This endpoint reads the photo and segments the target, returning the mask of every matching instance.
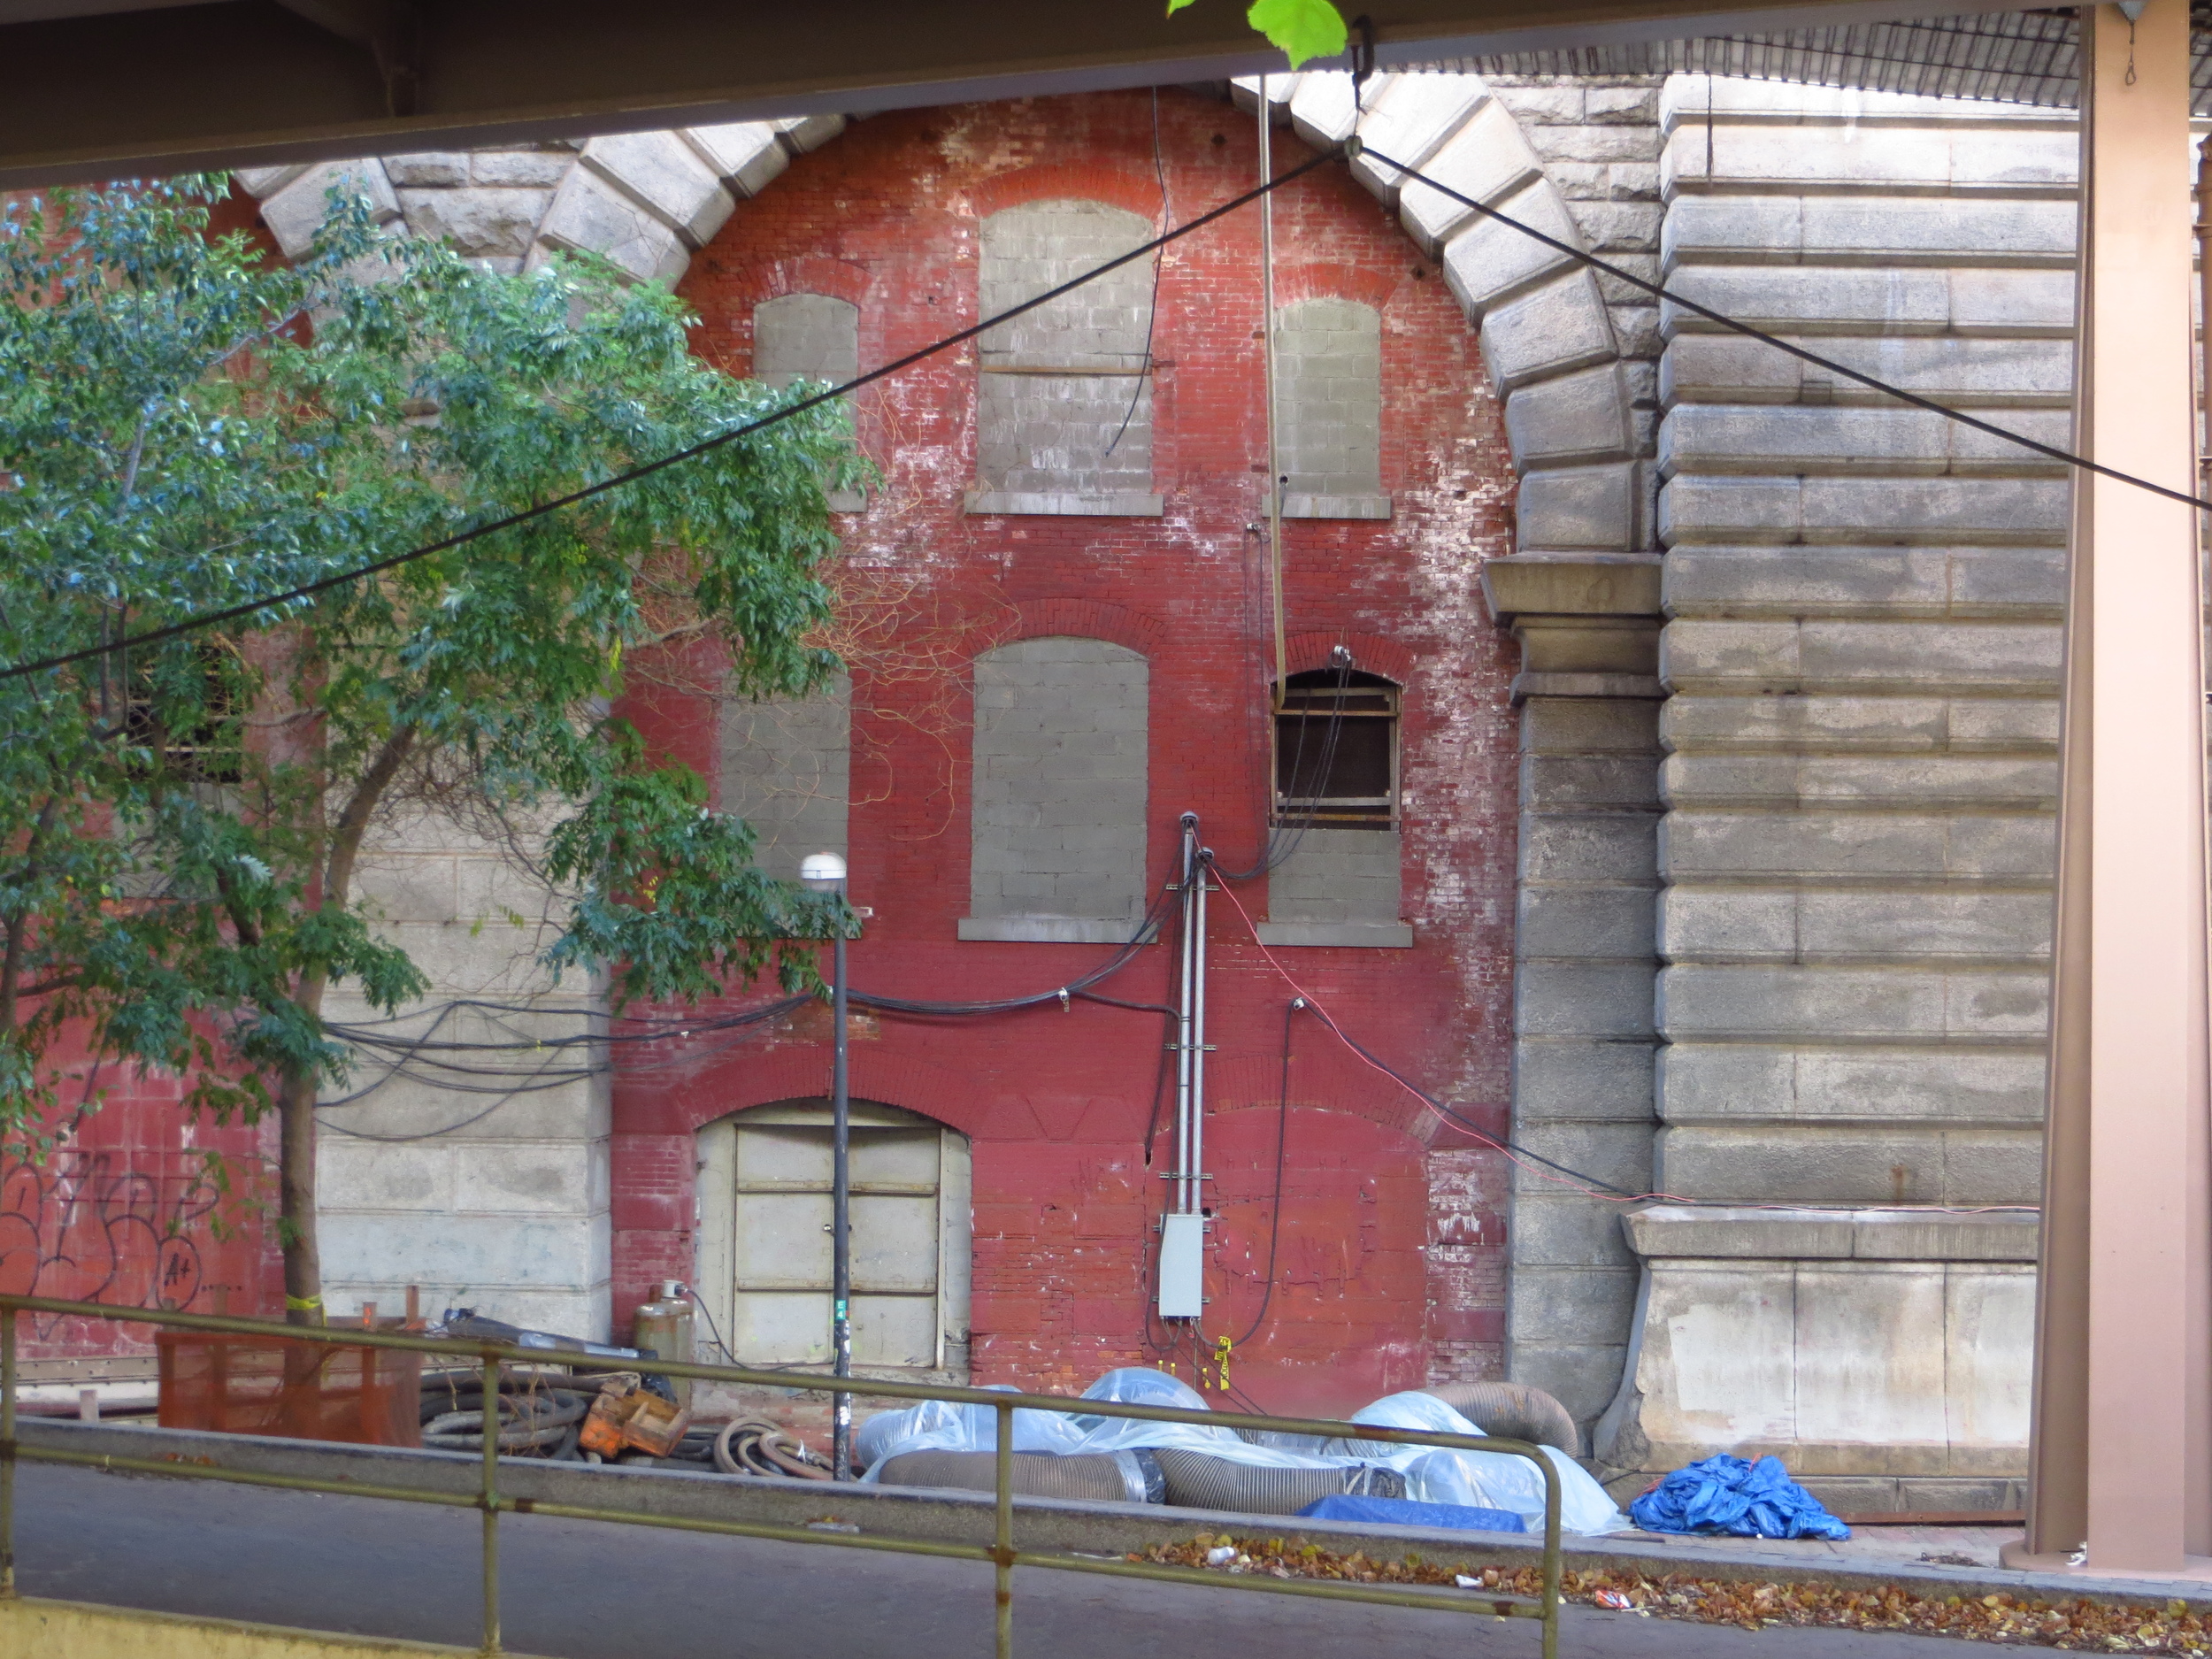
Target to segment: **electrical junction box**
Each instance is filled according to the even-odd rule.
[[[1163,1319],[1197,1319],[1202,1316],[1203,1248],[1206,1217],[1200,1214],[1171,1212],[1163,1217],[1159,1260],[1158,1312]]]

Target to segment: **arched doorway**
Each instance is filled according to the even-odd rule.
[[[832,1128],[829,1102],[817,1098],[770,1102],[710,1123],[697,1132],[697,1294],[734,1363],[749,1365],[826,1365],[831,1359],[832,1214]],[[854,1101],[849,1107],[854,1363],[864,1369],[967,1372],[971,1235],[971,1156],[968,1137],[916,1113],[878,1102]]]

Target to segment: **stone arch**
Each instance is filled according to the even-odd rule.
[[[326,189],[344,178],[367,191],[380,221],[451,236],[465,253],[508,269],[530,269],[558,250],[595,250],[640,279],[675,281],[742,201],[767,188],[792,160],[841,134],[847,118],[825,115],[618,135],[508,150],[388,157],[249,170],[239,174],[287,255],[301,253],[320,219]],[[1424,187],[1403,188],[1393,171],[1364,153],[1353,162],[1353,175],[1397,213],[1409,239],[1440,265],[1480,341],[1484,363],[1504,403],[1510,457],[1519,480],[1517,555],[1640,554],[1650,545],[1652,480],[1621,332],[1593,273],[1575,261]],[[1374,76],[1357,106],[1348,75],[1335,72],[1269,77],[1271,117],[1317,147],[1334,146],[1356,133],[1367,145],[1580,249],[1583,232],[1510,111],[1476,74],[1404,73]],[[1258,82],[1235,83],[1236,102],[1253,109]],[[1084,194],[1110,182],[1094,169],[1080,173]],[[1025,200],[1046,181],[1020,169]]]

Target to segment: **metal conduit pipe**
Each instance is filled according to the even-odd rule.
[[[1182,848],[1180,864],[1182,888],[1179,918],[1180,946],[1177,1048],[1178,1096],[1174,1209],[1180,1213],[1191,1213],[1196,1207],[1193,1201],[1192,1094],[1194,957],[1194,884],[1196,878],[1196,815],[1187,811],[1181,818]]]
[[[1555,1397],[1532,1386],[1506,1381],[1478,1381],[1432,1385],[1422,1390],[1456,1409],[1489,1435],[1553,1447],[1572,1456],[1580,1455],[1580,1435],[1573,1417]]]
[[[1193,862],[1194,888],[1193,957],[1194,965],[1191,1047],[1191,1161],[1189,1164],[1192,1199],[1190,1208],[1203,1213],[1210,1207],[1204,1186],[1204,1059],[1206,1049],[1207,948],[1206,943],[1207,895],[1212,874],[1212,850],[1198,847]],[[1195,816],[1189,818],[1194,843],[1196,838]]]

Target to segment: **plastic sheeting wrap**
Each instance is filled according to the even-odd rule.
[[[1422,1448],[1382,1441],[1348,1440],[1332,1443],[1348,1455],[1385,1463],[1406,1475],[1408,1497],[1418,1502],[1509,1511],[1521,1516],[1530,1532],[1542,1532],[1546,1501],[1542,1474],[1528,1458],[1516,1454]],[[1589,1535],[1629,1530],[1632,1525],[1594,1478],[1563,1451],[1548,1445],[1539,1448],[1558,1471],[1561,1487],[1561,1525],[1564,1532]],[[1485,1432],[1450,1405],[1425,1392],[1407,1391],[1373,1402],[1351,1417],[1354,1423],[1479,1436]]]
[[[1014,1412],[1013,1451],[1086,1456],[1136,1450],[1187,1452],[1260,1471],[1388,1471],[1403,1482],[1406,1497],[1420,1502],[1506,1511],[1520,1516],[1530,1532],[1541,1531],[1544,1509],[1543,1477],[1529,1460],[1513,1454],[1466,1452],[1360,1440],[1322,1441],[1278,1436],[1296,1444],[1259,1444],[1229,1428],[1024,1409]],[[991,1407],[930,1402],[868,1420],[856,1434],[856,1449],[868,1468],[863,1480],[878,1481],[887,1459],[917,1451],[985,1452],[996,1450],[996,1411]],[[1109,1371],[1084,1392],[1084,1400],[1195,1410],[1210,1409],[1195,1391],[1172,1376],[1141,1367]],[[1593,1478],[1561,1451],[1545,1448],[1561,1473],[1563,1530],[1586,1534],[1625,1530],[1630,1524]],[[1409,1391],[1374,1402],[1350,1420],[1383,1426],[1480,1436],[1483,1430],[1433,1395]]]

